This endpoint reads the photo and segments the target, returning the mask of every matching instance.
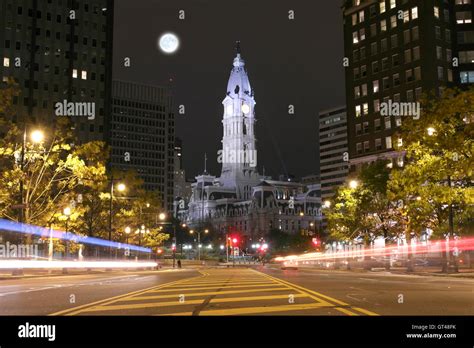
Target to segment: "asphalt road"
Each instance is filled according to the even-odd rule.
[[[205,268],[197,270],[124,272],[114,272],[98,274],[61,276],[11,280],[0,280],[0,315],[208,315],[422,315],[474,315],[474,279],[461,279],[450,277],[398,275],[386,273],[368,273],[306,269],[294,270],[281,270],[275,267],[258,267],[254,269],[232,268]]]

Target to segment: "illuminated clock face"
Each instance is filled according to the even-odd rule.
[[[233,105],[229,104],[228,106],[227,104],[226,111],[227,115],[231,116],[232,114],[233,116]]]
[[[242,109],[243,113],[246,115],[250,113],[250,108],[248,104],[243,104]]]

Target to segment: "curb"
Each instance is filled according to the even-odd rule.
[[[5,280],[29,279],[40,278],[52,277],[85,275],[104,274],[110,274],[115,272],[113,269],[112,271],[102,272],[91,272],[75,273],[61,274],[63,273],[52,274],[32,275],[14,276],[0,277],[0,281]],[[181,270],[178,269],[168,268],[170,269],[167,268],[163,269],[153,270],[149,272],[154,272],[159,273],[163,272],[180,271]],[[185,269],[181,269],[182,272],[182,270],[186,270]]]

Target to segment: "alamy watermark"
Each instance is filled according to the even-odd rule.
[[[4,243],[6,244],[0,244],[0,258],[25,258],[38,257],[39,253],[38,252],[38,245],[34,244],[27,245],[23,244],[13,244],[9,242]]]
[[[380,106],[380,112],[381,116],[391,116],[400,117],[402,116],[413,117],[413,119],[418,120],[421,115],[421,107],[420,103],[416,102],[393,102],[392,100],[388,100],[388,102],[383,102]]]
[[[56,116],[82,117],[86,117],[90,120],[95,120],[95,102],[68,102],[66,99],[61,102],[57,102],[55,105],[55,112]]]
[[[218,157],[217,161],[221,164],[223,163],[228,164],[249,164],[250,167],[257,167],[257,150],[231,150],[226,148],[218,151]]]

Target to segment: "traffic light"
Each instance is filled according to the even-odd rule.
[[[163,250],[162,249],[158,249],[157,252],[158,254],[162,254]]]
[[[233,244],[237,244],[238,243],[238,239],[234,237],[232,240]]]
[[[320,246],[320,242],[318,238],[312,238],[312,241],[313,245],[317,247]]]

